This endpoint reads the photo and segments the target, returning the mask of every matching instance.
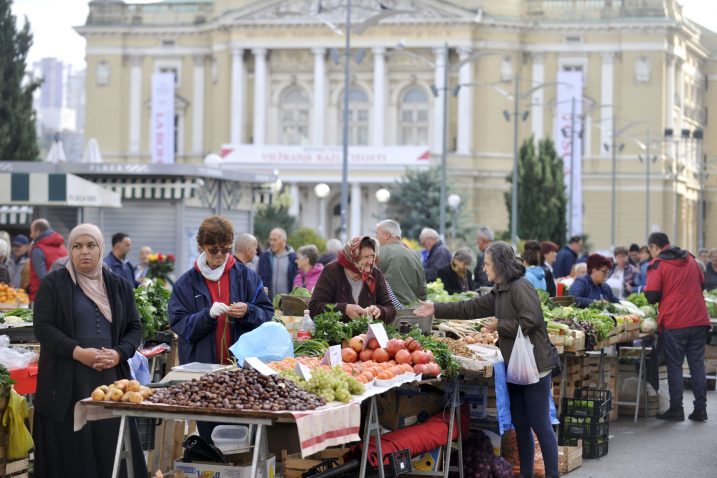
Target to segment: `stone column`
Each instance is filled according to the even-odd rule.
[[[544,88],[540,88],[532,93],[531,120],[532,132],[536,142],[541,140],[545,136],[544,127]],[[532,53],[532,81],[534,85],[545,83],[545,78],[544,53]]]
[[[674,119],[675,93],[675,73],[676,67],[675,63],[676,61],[674,56],[668,54],[666,61],[666,109],[665,124],[666,128],[675,128]]]
[[[443,90],[444,86],[444,68],[447,68],[447,63],[446,48],[442,47],[434,48],[435,61],[434,84],[439,93],[434,99],[433,143],[431,148],[432,152],[438,154],[442,152],[443,142],[444,124],[443,95],[447,93]]]
[[[252,52],[255,58],[254,81],[254,110],[253,133],[253,145],[265,145],[267,102],[267,48],[253,48]]]
[[[615,53],[604,53],[602,56],[601,81],[601,95],[600,100],[601,106],[601,122],[600,149],[602,158],[612,157],[612,151],[606,151],[603,145],[606,144],[612,147],[613,138],[612,137],[613,124],[614,82],[614,63]]]
[[[320,146],[325,144],[325,128],[326,106],[326,48],[311,48],[314,55],[314,75],[312,125],[311,136],[311,141],[313,146]]]
[[[362,222],[361,218],[362,210],[362,184],[357,182],[355,183],[351,183],[350,198],[351,198],[350,205],[350,226],[349,230],[350,234],[349,238],[362,234]]]
[[[140,154],[141,142],[141,122],[142,100],[142,68],[143,56],[131,56],[129,60],[131,65],[130,76],[129,110],[128,139],[128,153],[132,155],[136,155]]]
[[[374,57],[373,86],[374,93],[373,100],[373,107],[372,136],[371,144],[375,146],[383,146],[385,139],[386,96],[386,79],[385,56],[385,48],[381,47],[377,47],[372,50]]]
[[[474,86],[464,86],[459,90],[458,103],[458,120],[457,143],[457,153],[467,155],[472,153],[473,140]],[[473,83],[474,62],[468,61],[460,67],[459,76],[459,81],[461,85],[468,85]],[[459,55],[460,61],[465,61],[474,53],[470,50],[462,50]]]
[[[244,142],[245,138],[245,129],[246,97],[245,93],[246,87],[246,71],[243,58],[244,50],[240,48],[233,48],[231,54],[231,96],[230,119],[230,144],[240,144]]]
[[[290,199],[291,197],[291,203],[289,207],[288,214],[293,217],[299,217],[300,209],[300,199],[299,188],[297,183],[291,183],[289,189]]]
[[[204,151],[203,140],[204,113],[205,57],[203,55],[194,56],[193,87],[192,118],[192,153],[201,157]]]

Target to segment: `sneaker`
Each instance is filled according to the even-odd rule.
[[[684,421],[685,419],[684,415],[684,411],[682,407],[671,407],[663,413],[656,415],[656,418],[661,420],[678,421]]]
[[[689,419],[694,421],[698,421],[702,422],[707,421],[707,415],[706,408],[695,408],[693,412],[693,413],[688,416]]]

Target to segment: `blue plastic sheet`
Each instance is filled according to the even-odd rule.
[[[237,359],[239,366],[243,366],[244,360],[249,357],[256,357],[265,362],[282,360],[287,357],[294,357],[293,341],[291,335],[282,324],[275,322],[266,322],[255,329],[242,335],[229,349]]]
[[[499,430],[501,435],[512,428],[512,419],[510,409],[510,402],[507,385],[506,376],[506,369],[504,361],[498,361],[493,364],[493,370],[496,395],[496,403],[498,415],[498,422]]]
[[[151,382],[152,380],[148,365],[148,360],[145,356],[138,352],[135,353],[128,361],[130,367],[132,378],[141,383],[139,384],[145,385]]]

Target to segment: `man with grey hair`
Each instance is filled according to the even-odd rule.
[[[257,256],[257,250],[258,242],[254,235],[243,233],[238,235],[235,241],[234,252],[235,258],[245,266],[250,269],[256,271],[259,260]]]
[[[479,251],[478,257],[474,273],[474,283],[477,288],[484,287],[492,287],[493,284],[489,281],[484,270],[485,251],[490,244],[494,239],[493,231],[488,226],[483,226],[479,228],[476,239]]]
[[[708,260],[705,265],[704,278],[704,290],[710,290],[717,289],[717,248],[712,248],[709,252]]]
[[[269,239],[269,249],[262,254],[258,262],[257,271],[265,287],[269,288],[269,295],[272,299],[275,295],[289,293],[292,289],[293,281],[297,271],[296,258],[296,254],[292,248],[287,245],[287,234],[285,230],[281,228],[275,228],[270,232]]]
[[[376,234],[380,247],[380,260],[377,266],[383,273],[387,282],[398,300],[404,306],[414,305],[420,300],[426,300],[426,282],[423,267],[419,256],[401,241],[401,229],[399,223],[393,220],[388,219],[380,222],[376,225]]]
[[[318,258],[318,262],[325,266],[332,262],[336,260],[338,252],[342,249],[342,244],[340,240],[335,238],[327,240],[326,247],[326,251]]]
[[[450,264],[452,258],[452,254],[442,241],[437,231],[431,228],[423,228],[419,236],[419,242],[428,252],[424,265],[425,276],[426,282],[432,282],[436,280],[439,270]]]

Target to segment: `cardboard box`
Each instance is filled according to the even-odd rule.
[[[252,453],[236,455],[235,461],[231,464],[209,463],[196,463],[198,462],[187,463],[177,460],[174,465],[176,478],[251,478],[251,467]],[[256,478],[274,478],[276,475],[276,459],[274,455],[270,455],[267,459],[259,462],[257,472]]]
[[[301,478],[302,474],[315,466],[321,464],[324,460],[331,459],[336,459],[339,464],[343,464],[343,457],[350,449],[341,447],[342,448],[329,448],[303,459],[300,453],[288,455],[282,451],[283,472],[282,473],[283,478]]]
[[[421,423],[444,409],[444,393],[439,393],[421,392],[417,390],[402,390],[396,389],[380,395],[376,396],[379,416],[379,421],[381,425],[392,430],[399,429]]]
[[[482,385],[464,385],[460,388],[465,395],[464,398],[466,404],[468,404],[470,419],[476,419],[485,418],[488,414],[489,408],[496,408],[495,397],[490,397],[490,400],[492,407],[489,407],[489,387]]]
[[[411,466],[414,471],[439,471],[441,464],[441,456],[443,447],[439,447],[411,458]]]
[[[574,447],[568,446],[559,446],[558,448],[559,456],[558,454],[559,462],[559,471],[561,475],[566,474],[582,465],[582,440],[578,440],[578,445]]]

